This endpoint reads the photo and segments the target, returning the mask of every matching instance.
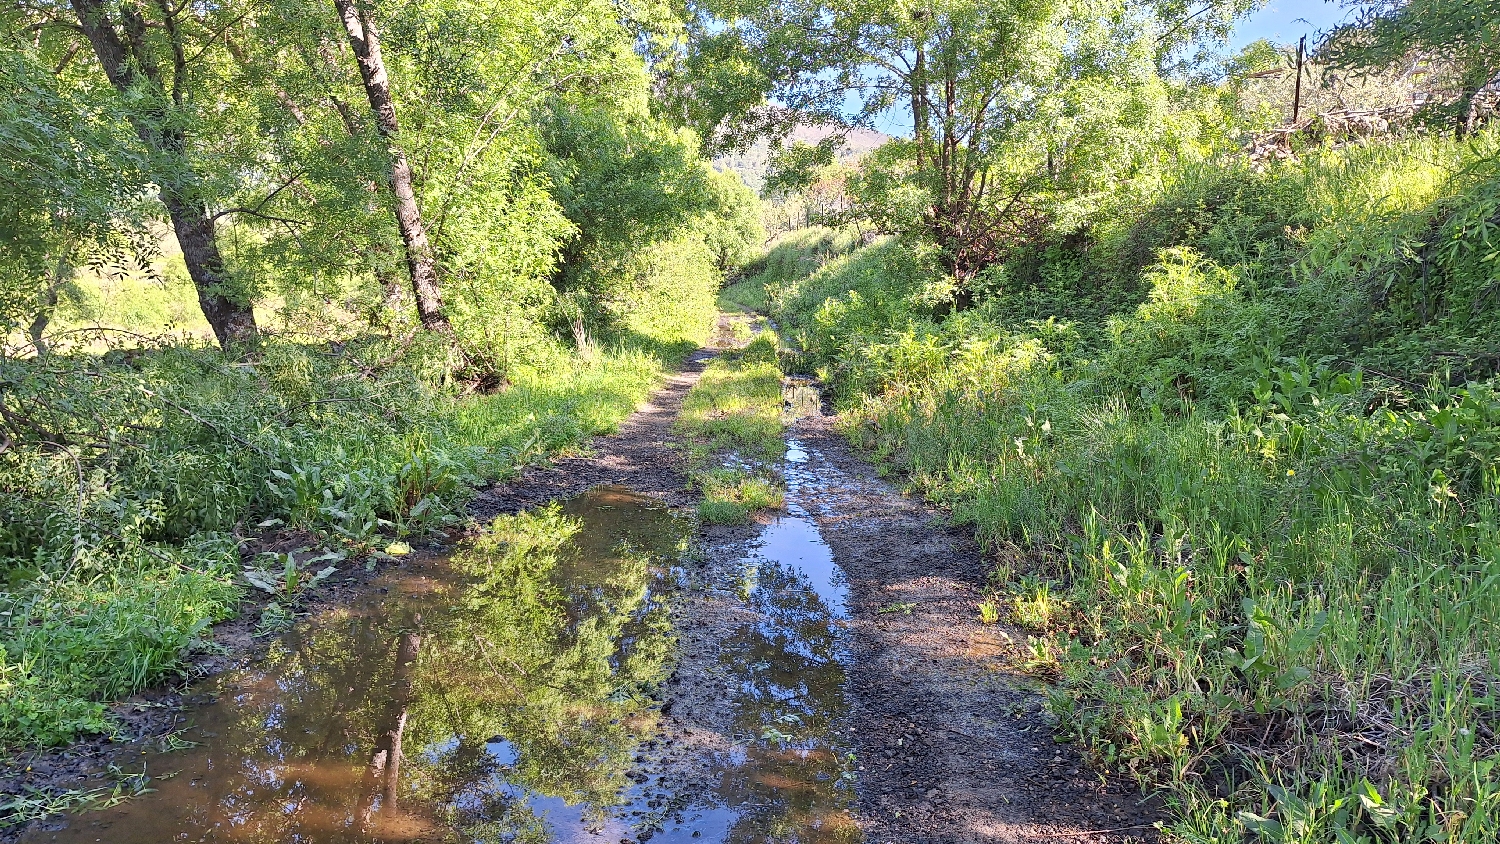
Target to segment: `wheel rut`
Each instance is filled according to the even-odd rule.
[[[945,525],[938,511],[901,493],[854,454],[828,417],[812,416],[797,422],[791,434],[808,456],[802,470],[820,479],[799,493],[848,581],[851,597],[850,715],[859,762],[856,815],[870,842],[1022,842],[1055,840],[1128,841],[1150,837],[1156,814],[1132,786],[1102,781],[1086,768],[1070,746],[1055,744],[1036,684],[1015,670],[1024,633],[981,623],[976,606],[992,566],[968,532]]]

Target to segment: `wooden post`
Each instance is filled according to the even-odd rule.
[[[1304,34],[1299,41],[1297,56],[1297,63],[1292,125],[1298,122],[1300,115],[1300,105],[1302,89],[1302,81],[1305,52],[1306,37]]]

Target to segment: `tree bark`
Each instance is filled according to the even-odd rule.
[[[1455,122],[1454,135],[1457,140],[1462,140],[1468,137],[1473,133],[1475,121],[1474,101],[1477,93],[1477,88],[1466,85],[1458,101]]]
[[[130,119],[139,137],[163,163],[153,175],[170,218],[204,314],[222,349],[253,346],[259,336],[252,303],[228,296],[228,278],[216,238],[215,221],[197,193],[198,178],[186,153],[186,136],[179,121],[172,121],[163,101],[155,106],[133,112]],[[70,0],[81,27],[112,86],[126,94],[144,81],[151,96],[163,100],[170,95],[175,106],[180,104],[184,70],[179,32],[168,9],[167,35],[173,40],[175,72],[170,93],[165,85],[160,69],[144,43],[147,26],[136,5],[122,5],[120,29],[109,17],[103,0]]]
[[[72,276],[71,255],[74,241],[67,239],[59,250],[59,256],[40,307],[27,331],[38,359],[45,358],[51,353],[44,334],[59,303],[59,291],[64,282]]]
[[[405,248],[410,279],[420,320],[426,329],[446,333],[451,329],[443,308],[435,260],[414,190],[411,166],[405,153],[397,141],[399,125],[379,42],[378,34],[363,8],[357,8],[352,0],[333,0],[356,59],[378,132],[386,144],[390,167],[390,181],[395,200],[395,215]]]

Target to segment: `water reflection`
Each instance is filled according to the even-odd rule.
[[[732,748],[714,761],[711,787],[698,790],[632,771],[661,737],[656,696],[677,655],[670,601],[689,526],[650,500],[619,488],[600,488],[558,507],[497,521],[492,531],[450,560],[386,576],[379,593],[279,638],[261,665],[226,675],[207,688],[219,700],[196,711],[198,751],[150,757],[155,794],[73,820],[69,828],[27,840],[152,844],[174,841],[346,844],[453,842],[599,844],[623,841],[830,844],[856,841],[847,748],[839,739],[845,714],[846,598],[842,577],[800,498],[811,482],[795,464],[806,456],[794,442],[788,454],[789,512],[764,531],[752,553],[728,567],[735,581],[722,594],[750,613],[718,643],[719,670],[728,678],[732,723],[722,726]]]
[[[819,844],[858,841],[859,833],[847,810],[852,803],[852,762],[841,734],[849,707],[845,696],[848,643],[843,621],[848,615],[847,584],[805,506],[805,496],[816,488],[816,481],[802,467],[808,453],[794,438],[786,453],[787,513],[765,529],[755,550],[740,562],[742,598],[754,612],[755,623],[742,626],[720,651],[721,666],[738,681],[734,690],[735,734],[754,736],[741,758],[725,766],[718,793],[724,805],[735,808],[733,819],[716,839],[737,844],[752,842]]]
[[[381,595],[283,637],[261,666],[228,675],[217,684],[222,700],[198,712],[200,752],[158,758],[153,764],[180,767],[178,775],[153,781],[158,793],[111,810],[79,817],[68,830],[36,838],[154,844],[170,841],[283,842],[544,842],[619,826],[607,810],[622,801],[634,750],[658,720],[651,694],[666,672],[674,646],[664,588],[686,529],[666,511],[622,490],[602,488],[565,506],[497,523],[497,530],[452,561],[452,571],[392,576]]]

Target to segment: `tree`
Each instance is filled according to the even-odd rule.
[[[212,212],[213,196],[192,159],[195,95],[203,80],[200,74],[207,53],[215,47],[215,37],[246,12],[231,5],[196,6],[163,2],[148,5],[127,0],[117,5],[98,0],[70,0],[78,28],[84,34],[109,84],[133,105],[127,118],[150,154],[149,174],[167,211],[204,314],[222,348],[255,343],[258,331],[248,291],[229,276],[216,236],[217,221],[229,211]]]
[[[994,260],[999,243],[1031,214],[1029,195],[1048,175],[1045,168],[1023,173],[1000,171],[1002,141],[1015,126],[1035,116],[1044,97],[1088,75],[1109,77],[1119,64],[1136,62],[1144,44],[1154,68],[1172,61],[1179,47],[1209,33],[1220,32],[1254,0],[1213,0],[1194,12],[1183,2],[1128,2],[1120,0],[934,0],[914,4],[884,0],[703,0],[690,3],[689,44],[675,71],[675,113],[700,127],[720,147],[739,148],[758,137],[780,137],[796,124],[871,128],[879,116],[897,108],[911,115],[912,135],[902,145],[909,161],[900,181],[921,194],[917,224],[938,247],[941,263],[958,280],[960,304],[966,302],[968,282],[978,270]]]
[[[418,202],[410,163],[398,139],[399,128],[389,76],[381,49],[379,35],[372,22],[368,5],[363,3],[356,6],[354,0],[333,0],[358,66],[364,90],[380,136],[387,146],[390,165],[389,180],[395,203],[395,214],[405,249],[409,275],[421,324],[428,330],[448,333],[452,328],[444,313],[436,262]]]
[[[714,257],[714,262],[719,272],[728,272],[742,267],[758,253],[767,239],[767,234],[761,219],[761,209],[759,201],[737,173],[727,170],[711,174],[712,207],[698,224],[705,241]]]
[[[1415,57],[1449,66],[1457,79],[1458,93],[1455,112],[1455,134],[1461,138],[1473,130],[1476,117],[1474,105],[1476,93],[1493,83],[1500,72],[1500,0],[1351,0],[1345,4],[1357,9],[1354,21],[1336,28],[1326,36],[1319,50],[1332,67],[1349,70],[1378,70]]]
[[[156,252],[145,197],[144,162],[134,138],[121,128],[116,98],[71,89],[19,45],[0,55],[0,331],[24,328],[38,357],[48,354],[46,330],[62,296],[71,288],[75,267],[87,264],[101,271],[142,264]]]

